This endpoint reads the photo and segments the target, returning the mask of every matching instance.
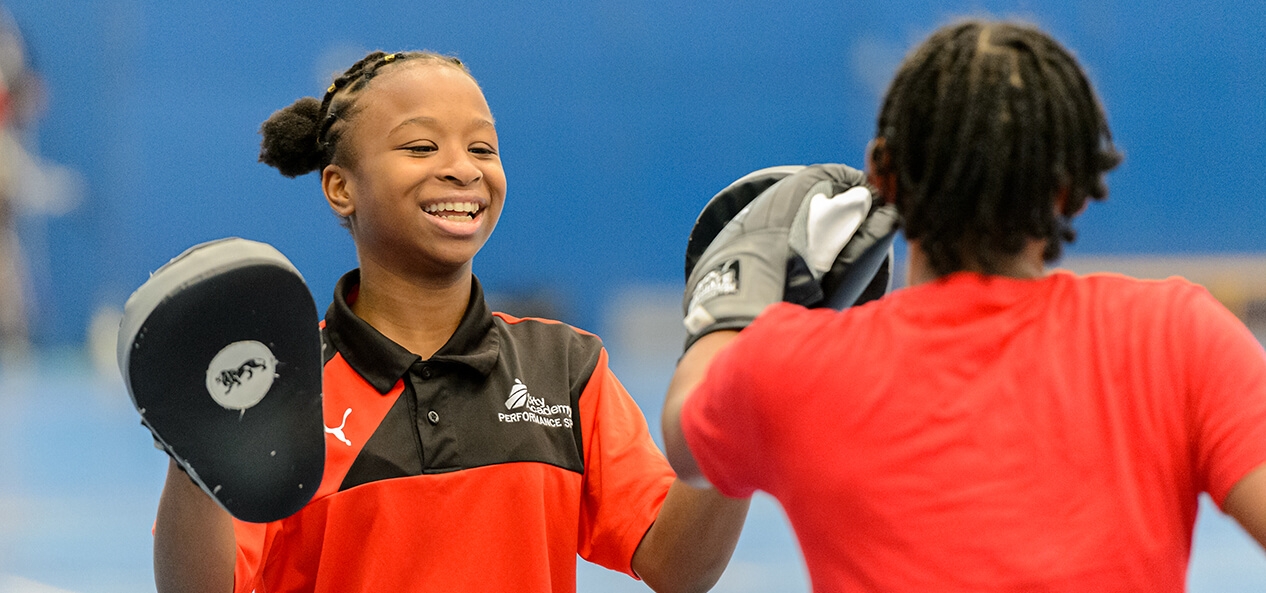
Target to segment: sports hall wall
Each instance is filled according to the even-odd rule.
[[[323,311],[337,276],[356,264],[350,240],[323,202],[315,175],[290,181],[257,161],[259,122],[300,96],[319,95],[334,74],[371,49],[430,49],[459,55],[481,82],[496,118],[510,191],[499,228],[474,265],[489,291],[545,305],[570,322],[600,331],[614,297],[636,286],[680,286],[684,243],[696,213],[712,192],[751,169],[778,164],[834,161],[860,165],[882,93],[905,49],[956,15],[1017,16],[1042,25],[1073,48],[1096,82],[1125,162],[1109,179],[1112,196],[1084,213],[1070,257],[1216,257],[1266,253],[1266,34],[1266,1],[971,1],[798,2],[506,1],[370,3],[131,0],[8,0],[48,89],[48,107],[31,141],[43,158],[73,170],[81,181],[78,204],[61,215],[24,215],[20,228],[36,295],[35,340],[47,348],[81,343],[94,312],[118,307],[149,272],[194,243],[231,235],[267,241],[287,254],[307,278]]]

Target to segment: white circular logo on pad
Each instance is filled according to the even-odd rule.
[[[256,341],[241,341],[230,344],[224,348],[212,359],[206,374],[206,386],[209,393],[218,404],[227,409],[244,410],[256,405],[267,394],[275,378],[276,360],[268,346]]]

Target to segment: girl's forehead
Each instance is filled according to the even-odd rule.
[[[487,128],[495,130],[491,113],[481,90],[470,76],[455,68],[433,64],[408,65],[402,64],[399,70],[384,73],[371,82],[359,99],[359,127],[369,128],[365,132],[376,136],[390,133],[404,127],[416,126],[433,127]]]
[[[368,108],[377,105],[394,109],[416,106],[466,106],[487,112],[488,108],[482,91],[474,80],[466,73],[453,67],[436,64],[411,64],[405,63],[379,76],[368,85],[362,98]]]
[[[420,62],[405,62],[394,64],[373,79],[367,86],[366,92],[376,89],[397,89],[404,87],[415,89],[429,89],[435,91],[461,91],[472,92],[482,98],[482,92],[478,85],[470,75],[455,67],[438,63]]]

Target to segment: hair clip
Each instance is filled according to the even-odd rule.
[[[327,89],[327,93],[331,93],[335,91],[336,89],[337,88],[335,84],[331,84]]]
[[[384,63],[390,62],[394,60],[398,55],[398,53],[387,54],[383,59]]]

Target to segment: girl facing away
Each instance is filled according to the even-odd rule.
[[[718,331],[701,337],[680,360],[664,406],[665,449],[682,479],[701,480],[734,497],[765,490],[782,503],[799,541],[815,591],[1150,591],[1183,591],[1199,495],[1206,493],[1262,545],[1266,544],[1266,353],[1245,326],[1202,288],[1184,280],[1143,281],[1112,274],[1083,276],[1047,269],[1073,237],[1071,219],[1107,192],[1102,175],[1120,162],[1094,89],[1071,53],[1038,28],[1010,22],[971,20],[942,27],[906,56],[884,98],[867,164],[871,185],[900,212],[909,249],[908,287],[865,305],[838,312],[776,303],[742,331]]]

